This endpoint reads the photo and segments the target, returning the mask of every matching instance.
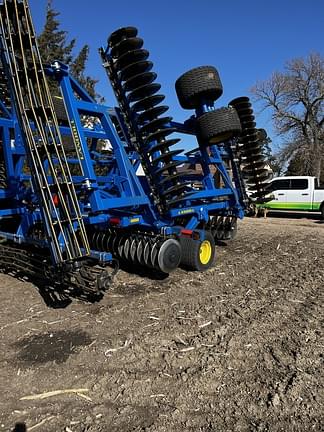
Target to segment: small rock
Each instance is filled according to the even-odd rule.
[[[276,393],[273,398],[272,401],[272,405],[275,407],[279,405],[280,405],[280,398],[278,394]]]

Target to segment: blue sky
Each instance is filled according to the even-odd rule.
[[[101,46],[105,44],[109,34],[120,27],[131,25],[139,28],[139,34],[144,40],[145,47],[150,51],[155,73],[156,71],[172,115],[176,121],[183,121],[193,113],[180,109],[174,89],[174,82],[179,76],[190,68],[202,65],[213,65],[218,69],[224,88],[223,96],[217,102],[218,107],[225,105],[233,98],[244,95],[251,96],[249,90],[259,80],[267,79],[276,70],[282,71],[287,60],[298,57],[304,57],[313,51],[323,53],[324,29],[324,0],[183,0],[165,1],[133,0],[112,1],[106,0],[79,1],[69,0],[53,0],[53,7],[60,12],[61,28],[69,32],[69,36],[77,38],[77,49],[88,43],[91,49],[87,72],[99,80],[98,90],[106,99],[107,105],[114,106],[115,102],[97,50]],[[36,29],[39,32],[44,24],[47,0],[29,0]],[[255,105],[258,127],[266,127],[275,144],[281,141],[273,134],[270,113],[259,113],[260,107]]]

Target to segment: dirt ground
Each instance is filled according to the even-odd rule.
[[[101,301],[93,304],[74,299],[48,306],[35,286],[7,275],[0,275],[0,299],[1,305],[0,328],[0,431],[24,430],[53,432],[172,431],[324,431],[323,348],[324,224],[314,219],[269,217],[256,219],[246,218],[240,225],[238,235],[234,242],[217,246],[217,263],[211,270],[201,274],[179,270],[162,280],[120,271],[112,288]],[[66,389],[75,389],[79,391],[39,399],[21,400],[26,396]]]

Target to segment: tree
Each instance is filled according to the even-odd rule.
[[[89,56],[89,46],[85,45],[81,50],[79,54],[74,58],[73,51],[77,39],[72,39],[69,43],[66,36],[68,35],[67,31],[60,30],[60,24],[57,18],[60,14],[52,8],[52,0],[48,0],[47,6],[46,21],[42,32],[38,38],[38,44],[42,60],[45,65],[48,65],[55,60],[59,60],[69,66],[71,73],[93,98],[100,98],[95,89],[97,81],[89,76],[85,75],[86,64]],[[52,94],[59,95],[59,90],[57,84],[54,80],[49,80],[49,84]]]
[[[287,62],[284,73],[276,72],[267,80],[256,84],[251,90],[257,100],[263,102],[263,108],[272,110],[272,117],[276,131],[281,135],[285,137],[286,141],[280,155],[285,157],[287,162],[295,158],[299,161],[299,166],[303,173],[320,177],[324,163],[324,58],[320,54],[312,53],[306,59],[298,58]]]
[[[96,93],[95,85],[98,81],[85,74],[85,68],[89,53],[89,46],[85,45],[72,63],[70,67],[71,74],[76,78],[79,83],[86,89],[90,96],[96,99],[101,97]]]
[[[42,32],[38,37],[38,44],[42,59],[42,60],[45,65],[49,65],[54,60],[59,60],[68,65],[71,63],[73,58],[72,53],[76,41],[74,38],[67,44],[67,32],[59,29],[60,23],[56,18],[61,14],[55,11],[52,6],[52,0],[48,0],[45,26]]]
[[[287,167],[285,174],[288,175],[303,175],[308,174],[307,169],[307,167],[305,167],[304,162],[303,154],[299,152],[295,154],[293,158],[291,158]]]
[[[258,129],[258,139],[260,146],[261,144],[262,155],[263,155],[266,162],[268,164],[272,171],[274,175],[281,175],[283,167],[282,161],[281,160],[278,154],[274,154],[272,151],[271,146],[272,140],[267,134],[266,130],[261,128],[262,129]]]

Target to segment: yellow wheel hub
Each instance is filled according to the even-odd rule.
[[[201,244],[199,254],[200,262],[204,265],[208,264],[211,258],[212,252],[212,247],[210,241],[206,240],[204,240]]]

